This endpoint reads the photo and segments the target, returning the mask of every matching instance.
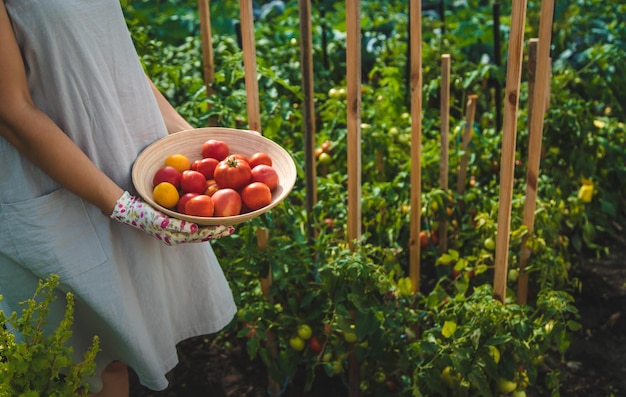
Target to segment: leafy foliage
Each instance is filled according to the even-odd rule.
[[[350,357],[358,357],[362,391],[368,395],[497,395],[502,380],[514,383],[517,390],[531,389],[558,396],[560,376],[557,363],[568,347],[569,335],[580,327],[570,293],[582,284],[571,275],[575,255],[586,250],[603,255],[608,235],[619,234],[626,219],[625,113],[623,105],[624,24],[619,22],[625,8],[619,1],[575,1],[556,4],[553,32],[550,101],[544,119],[544,134],[534,231],[523,225],[528,131],[529,85],[526,63],[521,88],[509,255],[509,281],[505,306],[494,299],[489,285],[493,279],[494,253],[490,243],[497,231],[501,133],[499,123],[505,72],[510,5],[501,4],[499,20],[494,21],[495,4],[482,1],[446,2],[443,15],[435,2],[423,2],[423,43],[422,208],[410,209],[411,130],[408,41],[408,1],[362,1],[362,34],[361,178],[362,242],[347,242],[347,125],[345,39],[346,17],[342,1],[314,1],[312,9],[316,144],[325,157],[317,157],[316,202],[310,215],[306,213],[305,163],[301,85],[298,1],[255,1],[255,27],[262,133],[289,150],[299,168],[296,186],[288,199],[265,216],[238,226],[237,234],[214,244],[238,301],[237,333],[247,340],[249,355],[262,357],[272,375],[281,385],[303,370],[311,386],[319,373],[345,378]],[[195,12],[195,1],[158,1],[133,1],[125,10],[147,72],[193,124],[247,128],[247,115],[242,53],[237,34],[239,13],[237,3],[211,3],[214,24],[215,81],[207,97],[201,71],[201,48],[197,24],[180,23]],[[449,186],[439,186],[440,146],[440,60],[442,54],[451,54]],[[413,295],[408,277],[411,211],[419,211],[423,229],[432,235],[421,251],[422,291]],[[532,253],[525,271],[530,277],[528,306],[513,304],[522,251]],[[469,94],[479,95],[469,150],[461,151],[466,102]],[[528,3],[526,35],[530,39],[538,34],[540,2]],[[462,194],[455,190],[461,158],[468,154],[468,180]],[[257,250],[255,236],[258,228],[268,228],[271,238],[267,250]],[[291,344],[302,324],[310,325],[314,338]],[[444,224],[448,250],[440,250],[438,231]],[[578,195],[582,186],[592,186],[592,200],[586,201]],[[499,361],[493,360],[493,348],[498,349]],[[268,274],[273,280],[266,292]]]
[[[0,323],[5,324],[0,333],[0,395],[27,397],[50,396],[63,397],[73,395],[86,395],[88,390],[85,378],[95,372],[95,357],[99,349],[99,337],[94,337],[92,345],[85,354],[84,362],[74,363],[73,348],[67,344],[71,339],[74,308],[74,299],[71,293],[65,294],[66,308],[65,315],[52,333],[48,331],[48,316],[51,304],[56,300],[55,291],[59,284],[58,276],[53,275],[45,281],[41,281],[32,298],[22,303],[23,309],[20,315],[14,312],[8,317],[0,310]]]

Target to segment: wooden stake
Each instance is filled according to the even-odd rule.
[[[422,2],[418,0],[410,0],[409,13],[411,69],[411,212],[409,250],[410,255],[409,262],[409,275],[414,294],[420,291],[420,269],[421,257],[419,236],[421,227],[422,209],[421,197],[422,193],[422,171],[421,167],[422,161]]]
[[[526,16],[527,0],[512,0],[512,8],[505,93],[501,164],[500,175],[500,188],[497,229],[495,257],[494,288],[494,296],[504,304],[506,297],[508,262],[508,250],[510,235],[510,224],[514,174],[517,120],[521,74],[523,59],[524,28]]]
[[[411,93],[411,169],[410,179],[411,183],[410,198],[410,253],[409,274],[412,284],[412,289],[415,294],[420,291],[420,269],[421,257],[419,236],[421,227],[421,171],[422,113],[422,27],[421,19],[422,9],[421,0],[411,0],[409,4],[410,25]]]
[[[215,70],[211,30],[210,5],[209,0],[198,0],[198,8],[201,31],[201,39],[203,62],[203,73],[207,98],[211,97],[215,92],[214,85],[214,76]],[[207,126],[218,126],[218,115],[210,115],[207,121]],[[207,106],[211,107],[210,102]]]
[[[531,136],[532,132],[530,124],[531,124],[534,98],[534,90],[536,79],[537,50],[538,42],[538,38],[532,38],[529,43],[528,60],[528,111],[528,120],[529,140],[532,140]],[[524,270],[527,266],[530,254],[526,248],[527,241],[527,237],[522,237],[520,257],[520,272],[518,277],[517,296],[516,302],[523,305],[527,303],[528,291],[528,273]],[[526,197],[525,207],[524,212],[528,204],[528,197]],[[526,213],[524,213],[524,218],[526,218]]]
[[[450,69],[451,59],[449,54],[443,54],[441,57],[441,68],[442,70],[440,96],[440,113],[441,117],[440,134],[440,172],[439,181],[441,190],[448,191],[449,157],[449,126],[450,104]],[[438,235],[439,239],[439,254],[443,253],[447,251],[447,220],[445,216],[440,218]]]
[[[244,65],[244,73],[247,98],[248,129],[262,133],[260,118],[260,111],[256,65],[256,54],[254,32],[254,25],[252,1],[240,0],[241,30]],[[268,263],[267,276],[260,279],[263,296],[270,300],[270,289],[272,282],[272,270],[271,263]],[[260,250],[266,250],[269,238],[269,231],[265,228],[257,228],[257,245]],[[267,346],[269,346],[274,357],[277,357],[276,337],[272,331],[267,331]],[[268,387],[270,395],[276,397],[280,395],[280,386],[268,375]]]
[[[467,171],[469,160],[469,146],[472,137],[477,101],[477,95],[472,94],[468,96],[468,100],[466,106],[466,112],[463,132],[462,145],[461,150],[463,151],[463,155],[461,159],[457,183],[457,192],[461,197],[464,193],[467,179]]]
[[[311,216],[314,206],[317,201],[316,168],[315,143],[315,122],[313,65],[312,48],[311,0],[299,0],[300,34],[301,67],[302,75],[302,84],[304,95],[304,103],[302,107],[303,116],[304,134],[306,188],[307,235],[310,242],[314,240],[315,234],[312,223]]]
[[[500,1],[495,1],[492,6],[493,16],[493,25],[494,47],[494,52],[493,56],[495,65],[499,68],[501,65],[501,46],[500,15]],[[496,132],[500,132],[502,127],[502,108],[501,110],[502,102],[502,88],[500,82],[496,80],[494,93],[495,97],[495,106]]]
[[[272,284],[272,267],[270,262],[268,261],[267,275],[260,278],[262,294],[267,300],[271,302],[270,288]],[[260,251],[264,251],[267,249],[269,238],[269,233],[267,228],[257,228],[256,232],[257,238],[257,246]],[[272,357],[276,358],[278,354],[275,331],[268,330],[266,334],[266,345],[270,350]],[[268,375],[268,394],[272,397],[280,397],[280,385]]]
[[[256,52],[254,32],[253,5],[251,0],[240,0],[241,29],[245,82],[247,98],[248,129],[261,133],[260,110],[257,75]]]
[[[524,207],[523,224],[527,226],[529,235],[533,234],[540,160],[543,132],[543,126],[548,88],[550,84],[549,69],[550,48],[554,5],[553,0],[543,0],[541,4],[539,38],[537,50],[536,77],[534,90],[531,104],[532,108],[530,123],[528,157],[526,183],[526,198]],[[528,274],[525,270],[529,258],[531,254],[527,246],[527,238],[523,238],[522,242],[520,260],[520,273],[518,281],[517,300],[518,304],[526,304],[528,295]]]
[[[360,22],[361,0],[346,0],[346,26],[347,100],[347,139],[348,195],[348,243],[353,251],[361,238],[361,126],[361,26]],[[360,397],[360,364],[353,350],[349,355],[348,378],[348,397]]]
[[[348,171],[348,242],[351,246],[361,238],[361,123],[361,35],[360,15],[361,5],[360,0],[346,0],[347,41],[346,45],[347,51],[346,57],[347,65],[347,149]]]
[[[538,38],[531,38],[529,42],[528,57],[528,62],[527,66],[528,72],[528,108],[527,125],[530,135],[531,131],[531,126],[533,107],[534,96],[536,79],[537,65],[537,56]]]
[[[201,33],[201,37],[203,60],[203,70],[207,96],[211,96],[214,92],[213,86],[214,80],[214,60],[212,42],[210,12],[209,0],[198,0],[198,5]]]

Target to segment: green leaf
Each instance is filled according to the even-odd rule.
[[[457,324],[455,322],[446,320],[442,328],[442,335],[447,338],[450,338],[455,332],[457,328]]]

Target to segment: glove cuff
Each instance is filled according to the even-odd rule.
[[[120,220],[125,217],[127,211],[132,207],[132,203],[137,199],[131,195],[128,191],[124,191],[124,192],[117,201],[114,207],[113,211],[110,215],[110,218]]]

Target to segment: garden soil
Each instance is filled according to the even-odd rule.
[[[576,305],[579,311],[582,330],[573,335],[573,342],[564,357],[552,357],[547,363],[565,375],[561,390],[561,396],[590,397],[626,396],[626,238],[616,237],[610,243],[611,248],[608,256],[599,258],[589,255],[576,259],[575,276],[582,281],[582,289],[575,293]],[[245,339],[237,338],[234,333],[226,331],[216,336],[192,338],[180,344],[179,349],[180,362],[170,375],[171,384],[167,390],[159,392],[150,391],[140,386],[135,375],[131,372],[131,397],[269,397],[267,373],[260,359],[251,360],[246,352]],[[311,391],[303,392],[303,379],[296,379],[289,385],[281,385],[281,397],[348,397],[347,383],[337,378],[328,378],[322,373],[317,378]],[[528,397],[544,397],[541,393],[528,390]]]

